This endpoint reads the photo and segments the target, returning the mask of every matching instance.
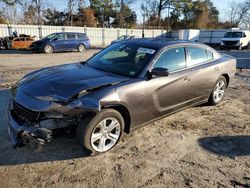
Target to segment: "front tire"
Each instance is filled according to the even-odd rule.
[[[48,44],[46,46],[45,44],[44,51],[46,54],[52,54],[54,50],[52,46]]]
[[[124,128],[124,120],[122,116],[118,111],[111,109],[105,109],[93,117],[88,117],[81,121],[77,128],[76,133],[76,138],[79,144],[84,148],[88,150],[93,154],[98,154],[106,152],[113,148],[118,142],[122,136],[122,135]]]
[[[215,105],[219,104],[222,100],[224,96],[225,91],[227,87],[227,83],[228,84],[226,79],[224,78],[226,77],[221,76],[217,81],[213,89],[208,102],[211,105]]]

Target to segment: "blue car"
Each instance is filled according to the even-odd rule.
[[[44,52],[48,54],[50,53],[62,51],[70,51],[77,50],[80,52],[84,52],[85,50],[90,48],[90,41],[86,34],[84,33],[66,32],[62,32],[60,33],[54,33],[47,36],[37,41],[33,42],[30,48],[33,51]]]

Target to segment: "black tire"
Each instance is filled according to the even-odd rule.
[[[76,130],[76,137],[77,141],[80,145],[80,146],[89,151],[94,155],[106,152],[113,148],[119,141],[121,138],[123,134],[124,128],[124,120],[122,116],[118,111],[111,109],[104,109],[99,113],[88,117],[83,119],[79,124]],[[95,143],[91,142],[92,135],[97,134],[95,133],[94,133],[102,121],[109,118],[115,119],[119,122],[120,128],[119,136],[117,140],[112,147],[104,151],[97,151],[97,149],[95,149]],[[101,138],[100,138],[97,143],[99,147]],[[106,141],[110,138],[105,138],[107,139],[103,142],[106,144]]]
[[[86,51],[86,47],[82,44],[79,45],[77,51],[78,49],[78,52],[82,53]]]
[[[51,54],[55,51],[54,50],[53,46],[52,46],[48,44],[46,46],[45,44],[44,51],[46,54]]]
[[[224,96],[224,93],[222,95],[220,99],[218,100],[216,100],[214,96],[218,85],[218,83],[223,82],[224,82],[224,84],[223,89],[225,93],[225,89],[226,90],[228,84],[227,81],[224,76],[221,76],[216,82],[216,84],[215,84],[210,96],[208,102],[209,105],[215,105],[219,104],[222,100]]]

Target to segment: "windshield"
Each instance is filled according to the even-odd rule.
[[[43,38],[44,39],[51,39],[57,35],[57,33],[52,33],[54,34],[51,34]]]
[[[120,37],[117,39],[120,40],[128,39],[130,37],[128,35],[124,35]]]
[[[132,44],[121,43],[117,43],[117,44],[112,45],[102,51],[95,56],[88,60],[87,63],[90,66],[103,71],[112,73],[128,77],[136,77],[142,70],[147,63],[148,63],[155,53],[155,49],[145,48],[138,45]]]
[[[224,37],[227,38],[241,38],[243,36],[242,33],[243,32],[227,32]]]

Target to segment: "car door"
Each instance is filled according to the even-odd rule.
[[[78,46],[77,47],[81,44],[85,44],[83,45],[87,48],[91,47],[90,46],[90,42],[87,36],[85,36],[87,35],[83,33],[79,33],[77,34],[76,34],[78,42]]]
[[[51,39],[50,43],[53,47],[55,51],[61,51],[65,50],[66,46],[66,42],[65,35],[64,33],[59,33],[61,34],[58,34],[54,37]]]
[[[192,45],[194,46],[189,46],[187,47],[188,57],[187,65],[189,69],[191,75],[187,77],[190,87],[186,92],[189,99],[187,99],[194,102],[194,103],[208,99],[216,81],[218,78],[218,73],[220,69],[220,66],[218,65],[218,61],[214,59],[214,57],[213,52],[212,52],[208,49],[198,46]]]
[[[169,70],[169,75],[165,77],[154,77],[145,83],[146,99],[144,103],[147,112],[147,116],[148,120],[156,118],[177,110],[189,104],[187,93],[186,91],[188,90],[190,86],[187,79],[189,75],[190,77],[190,72],[187,68],[186,61],[187,63],[186,55],[186,51],[184,46],[179,46],[177,47],[172,47],[163,51],[159,56],[153,65],[150,69],[157,68],[165,68]]]
[[[77,48],[79,44],[78,40],[76,38],[76,34],[74,33],[68,33],[67,35],[66,33],[67,38],[66,47],[67,50],[70,50],[77,49]]]

